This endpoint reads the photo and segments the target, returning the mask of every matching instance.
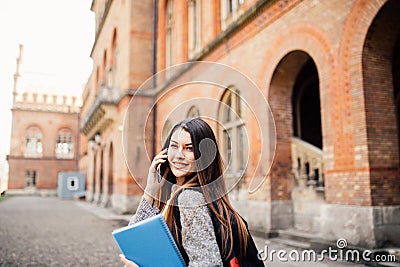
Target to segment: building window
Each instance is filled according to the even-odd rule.
[[[221,21],[222,25],[221,25],[223,30],[225,30],[229,24],[238,18],[240,8],[243,4],[245,0],[221,0],[221,15],[222,19]]]
[[[57,136],[56,145],[56,158],[59,158],[70,159],[74,157],[73,150],[73,139],[71,131],[68,129],[64,129],[60,130]]]
[[[117,42],[117,33],[115,28],[114,30],[112,42],[111,53],[111,60],[110,58],[111,63],[110,64],[111,66],[108,70],[107,84],[108,88],[114,88],[116,87],[117,71],[117,61],[118,57]]]
[[[107,65],[107,52],[105,49],[103,56],[103,61],[102,72],[101,85],[106,85],[108,72]]]
[[[235,89],[227,89],[222,98],[219,110],[220,134],[220,143],[222,146],[222,156],[227,167],[227,176],[236,177],[242,176],[245,169],[248,143],[247,143],[244,123],[242,119],[242,102],[239,90]]]
[[[174,12],[173,1],[171,0],[167,2],[166,17],[166,57],[165,55],[166,62],[166,66],[167,68],[173,65],[173,44],[174,26],[173,28],[174,21],[173,10]],[[169,74],[168,68],[166,72],[167,77],[170,77],[170,72]]]
[[[167,138],[170,131],[171,131],[172,127],[172,125],[170,121],[168,119],[164,124],[162,128],[162,134],[161,139],[162,137],[161,144],[162,145],[163,145]]]
[[[190,0],[188,4],[188,35],[189,45],[189,56],[190,58],[194,56],[200,49],[201,45],[201,1],[199,0]]]
[[[187,114],[187,118],[196,118],[200,117],[200,113],[197,107],[196,106],[192,106],[189,110]]]
[[[27,170],[25,173],[25,187],[36,187],[37,172],[34,170]]]
[[[42,138],[43,136],[41,132],[38,127],[30,127],[27,129],[26,136],[25,145],[24,156],[27,157],[34,158],[38,158],[42,157],[43,153],[43,149]]]

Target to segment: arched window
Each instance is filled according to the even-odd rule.
[[[25,137],[26,140],[25,145],[24,156],[27,157],[35,158],[39,158],[43,156],[43,148],[42,139],[43,137],[42,133],[39,128],[35,126],[32,126],[27,129]]]
[[[173,28],[174,20],[174,11],[173,0],[169,0],[167,3],[166,16],[166,47],[165,45],[166,53],[165,58],[166,62],[166,66],[167,68],[173,65],[173,44],[174,26]],[[167,76],[171,75],[170,74],[167,69]]]
[[[242,103],[239,90],[234,88],[230,88],[225,91],[221,100],[219,111],[220,133],[219,137],[221,146],[222,156],[227,167],[227,176],[240,177],[243,173],[245,168],[248,144],[246,138],[244,123],[242,119]]]
[[[73,146],[73,138],[71,130],[65,128],[60,130],[59,131],[57,136],[56,145],[56,158],[69,159],[73,158],[74,157]]]
[[[189,118],[196,118],[200,116],[200,113],[197,107],[196,106],[192,106],[189,110],[186,117]]]
[[[167,137],[169,133],[172,128],[172,125],[170,121],[168,119],[164,124],[162,128],[162,134],[161,139],[162,137],[161,144],[162,146],[166,140]]]
[[[189,42],[188,47],[189,45],[189,58],[193,57],[200,49],[201,45],[201,1],[199,0],[189,0],[188,7],[188,38]]]
[[[112,88],[115,87],[117,71],[117,32],[115,28],[114,31],[112,40],[111,53],[110,63],[111,67],[108,69],[107,76],[107,86],[108,88]]]
[[[107,66],[107,51],[105,50],[103,55],[103,59],[102,74],[101,84],[102,86],[106,85],[107,73],[108,73]]]
[[[99,90],[100,86],[99,87],[100,83],[100,74],[99,67],[96,68],[96,72],[95,87],[95,92],[96,94]]]

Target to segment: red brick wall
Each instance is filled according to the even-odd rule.
[[[292,51],[302,51],[316,63],[320,84],[321,109],[326,190],[325,195],[328,203],[356,205],[389,205],[398,203],[398,169],[398,134],[393,106],[389,108],[385,103],[394,99],[389,97],[390,91],[376,93],[375,87],[390,88],[391,84],[382,84],[382,78],[389,81],[387,74],[379,77],[376,72],[380,65],[378,59],[384,60],[386,56],[367,59],[374,67],[369,70],[374,78],[372,81],[362,75],[362,64],[363,42],[373,19],[386,1],[348,1],[339,3],[334,1],[273,1],[251,21],[225,39],[205,55],[202,59],[225,63],[235,67],[255,80],[267,95],[274,113],[278,137],[277,152],[270,179],[270,192],[264,192],[267,200],[290,200],[291,183],[290,174],[291,165],[290,140],[292,134],[291,99],[291,91],[299,62],[286,56]],[[163,22],[162,17],[159,22],[159,60],[163,62],[164,41]],[[385,198],[382,194],[389,185],[394,189]],[[374,166],[381,168],[383,184],[379,182],[379,169],[369,169]],[[291,59],[286,68],[281,68],[282,59]],[[201,28],[206,32],[216,32],[216,28]],[[375,121],[386,127],[376,130]],[[188,98],[176,95],[179,102]],[[245,9],[251,7],[251,3],[246,1]],[[162,62],[158,64],[159,69],[163,68]],[[163,17],[163,10],[158,13]],[[261,65],[259,54],[262,59]]]

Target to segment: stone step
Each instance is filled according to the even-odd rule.
[[[381,263],[376,263],[376,266],[391,267],[400,267],[400,263],[396,262],[379,262]]]
[[[317,238],[317,235],[313,233],[309,233],[292,229],[289,229],[285,230],[279,230],[278,233],[278,237],[284,239],[294,240],[304,242],[309,242],[309,241]]]
[[[311,248],[311,244],[308,242],[295,240],[278,237],[272,239],[270,240],[287,246],[289,246],[294,248],[305,249],[309,249]]]

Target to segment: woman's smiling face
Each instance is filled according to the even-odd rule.
[[[169,165],[173,174],[178,178],[185,177],[196,170],[195,163],[195,158],[193,150],[193,146],[191,138],[189,132],[182,128],[178,128],[172,135],[168,149],[168,159]]]

